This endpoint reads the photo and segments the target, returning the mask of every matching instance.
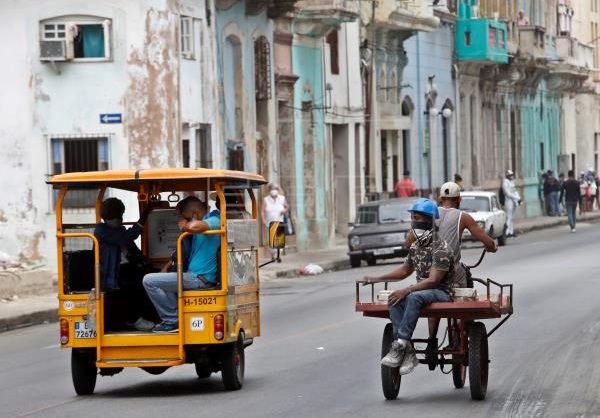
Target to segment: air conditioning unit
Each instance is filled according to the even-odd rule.
[[[62,40],[40,40],[40,61],[65,61],[73,59],[74,54],[73,49],[73,45],[72,41]]]

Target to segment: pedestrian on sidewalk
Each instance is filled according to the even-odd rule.
[[[267,237],[270,223],[275,221],[282,222],[284,221],[284,216],[289,208],[286,198],[280,193],[280,189],[278,185],[274,183],[269,183],[269,195],[263,198],[262,213],[262,220],[267,230]],[[276,254],[276,249],[269,246],[269,252],[271,256],[271,260],[275,260]]]
[[[514,181],[515,175],[513,171],[510,169],[506,171],[502,186],[505,197],[505,205],[504,205],[506,213],[507,237],[515,237],[516,235],[514,231],[514,221],[515,211],[521,202],[521,197],[516,189]]]
[[[575,179],[573,170],[568,170],[568,179],[563,183],[560,195],[560,200],[561,202],[564,196],[569,225],[571,232],[575,232],[576,228],[576,213],[577,205],[580,201],[581,197],[579,182]]]
[[[548,216],[559,216],[559,197],[560,187],[556,178],[554,175],[552,170],[547,170],[546,175],[543,188],[544,188],[544,194],[546,202]]]
[[[406,169],[403,174],[403,179],[397,182],[394,189],[396,196],[400,198],[405,197],[411,197],[416,195],[416,191],[415,186],[410,177],[410,172]]]

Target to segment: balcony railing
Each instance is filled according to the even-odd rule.
[[[439,26],[439,19],[434,15],[431,3],[425,0],[378,0],[375,12],[375,25],[386,28],[390,30],[411,31],[434,31]]]
[[[296,8],[301,16],[299,17],[305,16],[313,18],[321,18],[325,19],[330,18],[341,18],[346,21],[355,19],[359,14],[359,0],[299,0],[296,4]]]
[[[594,65],[594,48],[593,46],[581,43],[577,39],[567,36],[561,36],[556,38],[556,43],[558,55],[561,61],[568,64],[583,68],[593,69]]]
[[[545,31],[542,27],[531,25],[519,26],[519,54],[522,58],[538,60],[539,59],[546,59],[545,42]]]

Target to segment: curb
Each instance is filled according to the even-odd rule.
[[[58,322],[58,308],[53,308],[16,316],[7,318],[0,319],[0,332],[3,332],[26,327],[41,324]]]

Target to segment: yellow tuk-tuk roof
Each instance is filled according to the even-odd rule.
[[[196,168],[158,168],[160,169],[114,170],[64,173],[52,176],[47,182],[57,188],[66,185],[70,188],[80,188],[87,189],[94,188],[109,187],[132,191],[138,191],[142,183],[150,184],[156,187],[161,191],[169,191],[214,189],[214,182],[221,181],[234,185],[255,187],[267,183],[264,177],[257,174],[231,170]]]

